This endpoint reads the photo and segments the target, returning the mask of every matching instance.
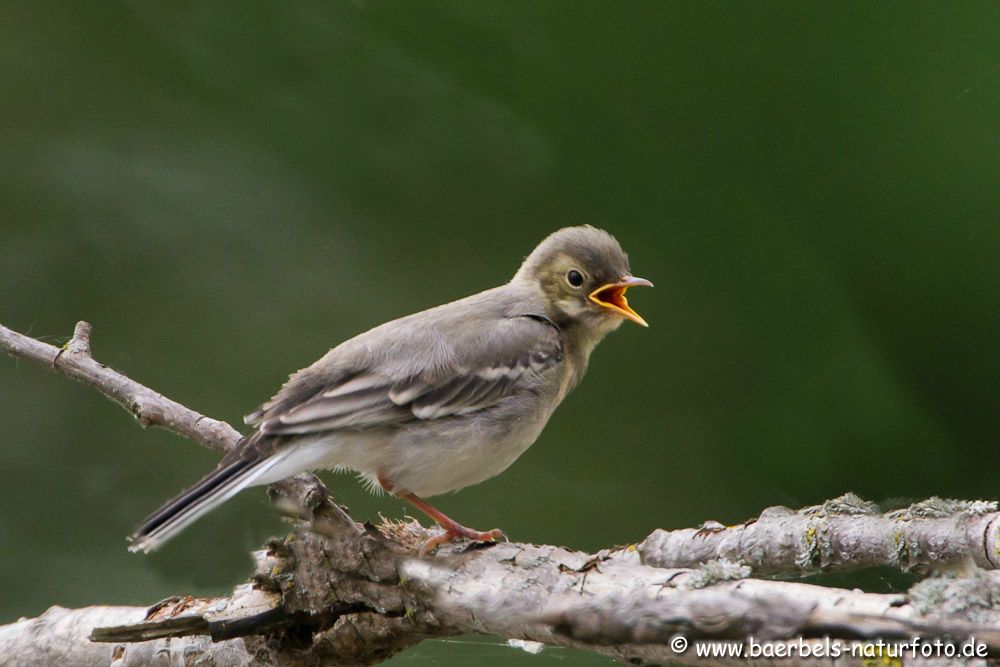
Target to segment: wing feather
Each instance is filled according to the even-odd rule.
[[[387,377],[384,366],[375,359],[365,367],[318,381],[313,367],[301,373],[312,372],[308,389],[296,388],[294,376],[278,396],[253,414],[265,434],[301,434],[342,430],[363,430],[388,427],[418,420],[434,420],[488,408],[519,390],[539,385],[562,363],[563,355],[560,333],[551,323],[528,317],[499,319],[495,330],[464,347],[465,355],[456,355],[456,362],[447,368],[419,369],[401,377]]]
[[[339,394],[329,391],[323,393],[309,401],[293,408],[278,417],[279,422],[286,425],[294,425],[303,424],[320,420],[326,420],[381,408],[388,408],[392,406],[386,394],[389,385],[383,384],[363,391],[344,394]]]

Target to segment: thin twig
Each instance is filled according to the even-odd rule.
[[[129,411],[143,427],[156,426],[164,428],[218,452],[228,451],[242,438],[241,434],[227,423],[208,417],[186,407],[140,384],[120,373],[96,361],[92,356],[90,343],[91,325],[81,320],[76,326],[73,337],[61,348],[33,339],[0,325],[0,347],[11,356],[36,362],[96,390]]]

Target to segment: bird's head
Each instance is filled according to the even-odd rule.
[[[604,231],[588,225],[560,229],[544,239],[526,259],[515,276],[514,281],[527,281],[536,285],[544,296],[550,317],[560,323],[576,323],[601,331],[609,331],[627,319],[643,326],[648,326],[645,320],[629,306],[625,295],[628,288],[636,286],[653,286],[650,281],[632,276],[627,255],[614,237]]]

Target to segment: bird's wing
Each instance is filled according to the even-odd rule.
[[[547,319],[535,316],[500,317],[472,333],[453,330],[451,336],[444,336],[439,328],[427,326],[405,331],[406,335],[374,338],[367,346],[355,345],[345,351],[367,349],[366,362],[347,371],[317,372],[317,368],[337,368],[337,348],[331,352],[331,358],[295,375],[277,396],[247,419],[265,435],[290,435],[346,430],[356,431],[382,428],[420,420],[431,420],[483,410],[518,391],[539,391],[549,374],[563,362],[563,349],[558,329]]]

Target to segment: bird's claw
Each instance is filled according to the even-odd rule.
[[[505,533],[499,529],[493,529],[489,531],[482,532],[459,525],[447,529],[442,533],[430,538],[424,542],[418,555],[422,558],[427,554],[434,551],[439,546],[459,538],[463,538],[478,542],[496,542],[502,538],[505,541],[509,541]]]
[[[493,529],[489,531],[479,533],[474,539],[477,541],[488,541],[495,542],[501,540],[509,542],[507,535],[500,529]]]

